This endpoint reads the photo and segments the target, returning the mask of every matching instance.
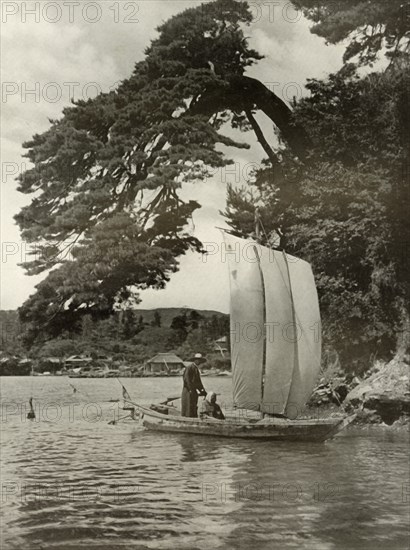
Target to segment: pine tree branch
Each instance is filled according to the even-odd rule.
[[[278,128],[290,147],[300,160],[307,163],[307,151],[310,141],[304,129],[293,122],[291,110],[284,101],[271,91],[259,80],[249,77],[238,75],[231,75],[228,80],[228,85],[216,87],[206,90],[198,100],[186,113],[193,114],[212,114],[219,110],[227,109],[234,110],[250,110],[256,107],[266,114]]]
[[[273,167],[274,166],[279,163],[279,159],[273,150],[268,143],[261,129],[253,115],[251,109],[246,109],[245,113],[253,129],[258,140],[268,157]]]

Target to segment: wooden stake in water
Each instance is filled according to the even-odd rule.
[[[29,402],[30,407],[30,411],[28,412],[27,417],[29,419],[35,419],[35,414],[33,406],[33,399],[34,398],[30,397]]]

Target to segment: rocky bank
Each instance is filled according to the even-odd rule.
[[[324,378],[315,390],[309,403],[310,407],[333,406],[339,406],[349,413],[355,412],[357,414],[355,424],[369,424],[393,426],[410,426],[410,386],[409,377],[410,369],[408,356],[396,357],[388,363],[376,362],[372,368],[363,379],[350,376],[335,376],[328,380]]]

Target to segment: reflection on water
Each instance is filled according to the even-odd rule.
[[[332,549],[408,548],[409,524],[409,468],[406,436],[377,431],[363,432],[351,431],[326,444],[260,442],[151,432],[143,430],[137,423],[107,424],[122,411],[111,400],[119,397],[119,383],[111,379],[74,380],[78,391],[74,394],[67,378],[61,377],[1,378],[2,400],[2,502],[3,548],[173,548]],[[124,382],[130,394],[143,402],[156,401],[180,391],[180,379],[129,379]],[[206,385],[222,394],[220,401],[229,404],[231,379],[207,379]],[[26,420],[28,396],[35,397],[36,421]]]

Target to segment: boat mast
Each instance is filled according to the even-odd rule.
[[[290,275],[288,260],[284,249],[282,252],[285,263],[287,269],[287,273],[289,282],[289,290],[291,306],[292,316],[292,320],[295,332],[294,339],[294,373],[297,370],[299,361],[298,356],[298,328],[296,315],[293,295],[291,278]],[[287,409],[290,392],[289,392],[286,404],[285,405],[285,410]]]
[[[261,387],[261,402],[259,406],[259,410],[262,411],[262,406],[264,395],[264,391],[266,368],[267,347],[266,330],[266,298],[265,281],[263,271],[261,265],[261,261],[258,249],[254,245],[254,249],[258,262],[258,266],[261,279],[262,293],[263,309],[262,318],[263,316],[263,321],[261,329],[261,332],[263,340],[263,355],[262,364]],[[255,209],[255,239],[258,244],[261,244],[261,234],[260,229],[262,224],[262,228],[263,230],[262,220],[261,222],[258,206]]]

